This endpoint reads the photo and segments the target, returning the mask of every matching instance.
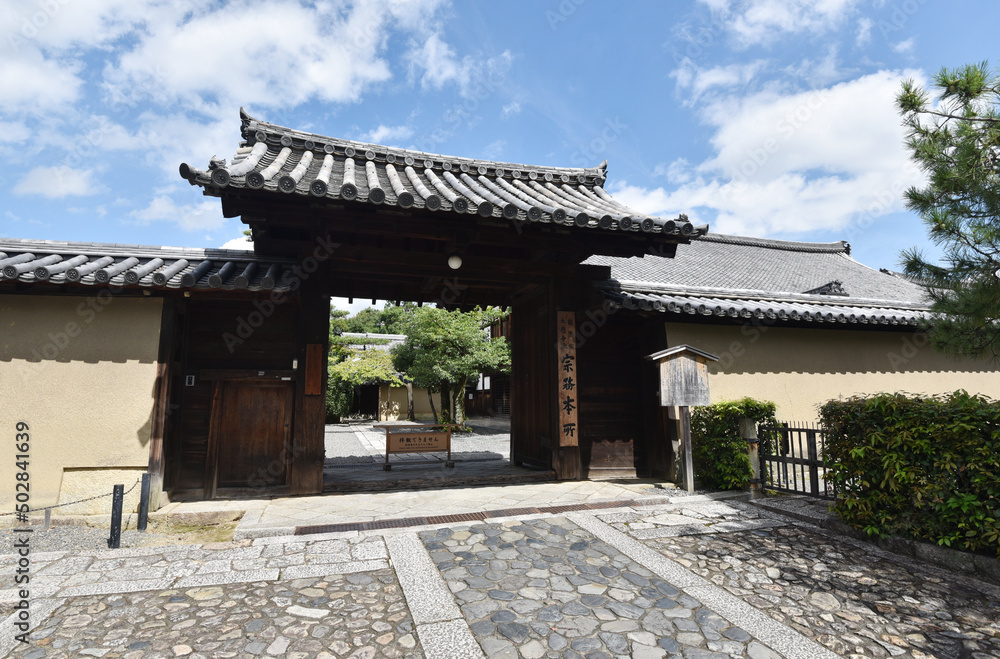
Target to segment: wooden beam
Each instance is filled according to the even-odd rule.
[[[161,321],[156,369],[156,380],[154,390],[154,403],[150,435],[148,465],[147,470],[150,475],[149,500],[149,511],[159,510],[165,472],[164,442],[171,395],[172,372],[171,365],[173,350],[175,326],[175,299],[163,299],[161,311]]]
[[[215,499],[217,489],[218,459],[218,447],[221,430],[221,421],[222,413],[221,406],[223,389],[226,381],[218,380],[213,383],[213,391],[211,399],[211,409],[205,469],[203,499]]]
[[[329,336],[329,301],[324,284],[326,278],[325,263],[319,270],[307,279],[303,280],[298,292],[299,304],[297,311],[295,344],[299,367],[296,375],[295,398],[295,415],[293,425],[293,437],[291,451],[290,485],[292,494],[321,494],[323,486],[324,441],[327,375],[325,367]],[[319,367],[320,385],[318,389],[308,381],[315,378],[314,372],[309,365],[310,356],[323,362]]]

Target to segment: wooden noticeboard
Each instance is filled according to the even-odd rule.
[[[558,330],[557,369],[556,385],[559,408],[559,447],[578,447],[578,429],[577,408],[579,403],[576,352],[575,312],[557,311]]]
[[[450,432],[444,432],[418,432],[414,433],[392,432],[386,433],[387,453],[410,453],[433,452],[444,452],[450,449]]]
[[[677,406],[680,411],[680,438],[684,487],[689,492],[694,492],[694,477],[689,408],[693,406],[710,405],[708,373],[708,361],[718,361],[718,356],[687,345],[679,345],[647,356],[646,359],[657,362],[660,370],[660,393],[661,405],[665,407]]]
[[[426,453],[434,453],[447,452],[445,466],[451,468],[455,466],[451,456],[451,430],[454,426],[449,424],[420,425],[400,425],[372,426],[376,428],[383,428],[386,433],[384,470],[391,470],[389,459],[391,454]],[[435,460],[429,461],[406,461],[405,464],[423,464],[440,462]]]

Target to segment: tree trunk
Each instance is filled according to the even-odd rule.
[[[411,421],[415,421],[415,409],[412,382],[406,382],[407,396],[407,420]]]
[[[453,404],[454,406],[453,423],[460,424],[464,424],[465,420],[465,406],[466,396],[465,394],[467,379],[463,378],[454,388]]]
[[[453,408],[451,397],[451,383],[442,381],[439,388],[440,399],[442,411],[441,416],[441,423],[449,423],[453,422],[452,418]]]
[[[433,416],[433,419],[435,424],[439,423],[438,415],[434,404],[433,397],[433,391],[428,387],[427,392]]]

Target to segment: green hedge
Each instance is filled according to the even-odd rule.
[[[704,488],[725,490],[747,488],[753,475],[746,440],[740,436],[739,421],[743,418],[751,418],[757,423],[775,424],[775,403],[745,398],[740,400],[723,402],[707,406],[693,408],[691,412],[691,427],[695,473]]]
[[[926,540],[962,550],[1000,554],[1000,418],[1000,402],[958,391],[951,394],[932,397],[885,394],[827,402],[821,409],[821,419],[827,430],[826,455],[832,465],[826,472],[839,491],[835,509],[844,523],[878,537],[894,535]]]

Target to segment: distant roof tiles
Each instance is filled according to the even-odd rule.
[[[243,143],[230,163],[214,158],[204,172],[185,163],[180,166],[180,175],[194,185],[202,186],[208,194],[218,194],[227,189],[265,190],[315,198],[443,212],[568,225],[585,228],[690,237],[706,234],[708,226],[693,226],[683,214],[674,219],[647,216],[613,199],[602,187],[606,178],[606,161],[595,168],[556,168],[455,157],[340,139],[302,132],[257,120],[241,111]]]
[[[25,283],[74,284],[93,286],[113,285],[143,288],[239,290],[255,291],[268,290],[282,291],[289,290],[289,278],[296,263],[293,259],[257,256],[253,251],[208,249],[11,239],[0,238],[0,284],[14,280]]]
[[[803,243],[713,234],[709,234],[684,246],[673,259],[650,255],[640,258],[591,257],[586,263],[611,267],[611,279],[602,286],[613,307],[659,311],[680,316],[706,316],[859,325],[916,325],[929,316],[929,304],[922,286],[906,279],[866,267],[850,257],[848,243]]]

